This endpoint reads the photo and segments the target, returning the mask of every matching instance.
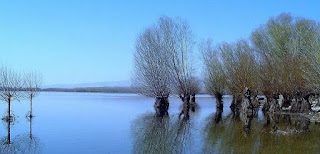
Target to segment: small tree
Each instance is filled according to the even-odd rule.
[[[32,72],[25,75],[24,83],[25,93],[28,100],[30,100],[30,110],[28,115],[26,115],[30,118],[32,118],[33,117],[32,108],[33,99],[39,94],[39,92],[41,85],[42,81],[42,77],[41,74],[34,72]]]
[[[0,69],[0,83],[1,93],[0,91],[1,100],[5,101],[8,105],[8,114],[6,118],[5,116],[5,120],[10,121],[12,120],[11,111],[11,102],[20,98],[21,96],[20,90],[21,90],[23,86],[20,75],[12,70],[12,69],[8,67],[2,66]]]

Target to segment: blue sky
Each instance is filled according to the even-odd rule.
[[[42,73],[44,77],[44,84],[72,83],[71,84],[91,82],[130,80],[133,66],[132,58],[136,36],[145,28],[155,23],[160,16],[165,15],[172,17],[179,17],[188,20],[198,42],[207,38],[212,38],[215,43],[226,41],[235,41],[241,38],[248,38],[252,30],[263,24],[270,18],[284,12],[290,13],[294,16],[304,17],[320,21],[320,2],[316,1],[287,0],[249,1],[183,1],[161,0],[149,1],[145,0],[135,1],[122,1],[70,0],[38,1],[9,0],[0,2],[0,63],[10,66],[19,71],[25,71],[36,70]]]

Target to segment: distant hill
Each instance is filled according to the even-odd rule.
[[[128,80],[124,80],[120,81],[116,81],[98,82],[87,83],[75,84],[60,84],[50,85],[46,85],[41,88],[43,92],[44,91],[61,92],[96,92],[115,93],[133,93],[135,92],[133,88],[131,86],[131,82]],[[202,94],[206,93],[203,82],[201,82],[199,83],[201,88],[200,93]]]
[[[45,88],[41,89],[41,91],[54,92],[84,92],[101,93],[135,93],[134,89],[130,87],[85,87],[81,88]]]
[[[78,88],[95,87],[131,87],[131,82],[128,80],[124,80],[120,81],[115,81],[97,82],[88,83],[74,84],[60,84],[50,85],[46,85],[42,87],[43,89],[52,88],[56,88],[71,89]]]

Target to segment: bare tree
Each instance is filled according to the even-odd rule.
[[[198,79],[195,77],[191,77],[189,83],[190,81],[190,93],[191,97],[195,98],[195,95],[199,93],[201,90],[201,84],[199,80],[200,79]]]
[[[190,97],[191,91],[191,86],[193,78],[194,78],[193,73],[194,69],[192,65],[192,59],[193,47],[194,43],[192,31],[191,31],[187,21],[177,18],[174,19],[167,17],[160,18],[161,23],[161,27],[164,33],[165,37],[165,48],[170,55],[169,59],[170,65],[170,70],[174,81],[173,88],[175,93],[176,93],[183,99],[186,97]]]
[[[223,96],[226,90],[226,78],[221,59],[221,54],[213,45],[211,40],[207,40],[207,41],[201,43],[200,45],[200,49],[202,53],[204,65],[204,81],[206,90],[210,95],[215,96],[216,100],[216,105],[217,109],[222,110],[223,108],[222,96]]]
[[[179,95],[189,110],[190,100],[190,96],[193,91],[194,95],[198,91],[194,85],[195,79],[193,75],[192,76],[193,69],[191,61],[192,57],[191,56],[193,45],[192,33],[187,22],[178,18],[173,19],[165,16],[159,19],[158,24],[146,29],[138,38],[136,44],[136,51],[134,55],[135,59],[135,75],[133,79],[133,83],[138,91],[139,92],[147,96],[157,97],[157,100],[155,105],[157,109],[162,103],[166,110],[168,106],[167,99],[169,94],[173,92]]]
[[[249,88],[253,95],[256,95],[258,90],[259,84],[259,79],[257,75],[257,68],[256,57],[254,51],[246,40],[240,40],[234,44],[230,43],[224,43],[219,45],[218,49],[222,55],[223,64],[223,68],[225,73],[226,79],[226,83],[228,90],[233,96],[233,101],[231,107],[233,109],[236,107],[240,107],[241,102],[244,98],[243,99],[244,93],[244,89]]]
[[[39,94],[39,91],[41,87],[42,81],[42,75],[36,72],[30,72],[25,75],[24,82],[24,86],[26,97],[29,101],[30,99],[30,110],[27,116],[30,118],[32,118],[33,117],[32,108],[33,99]]]
[[[134,54],[134,65],[135,63],[133,82],[134,86],[138,92],[144,95],[156,98],[155,107],[156,110],[159,115],[163,115],[167,112],[169,105],[168,98],[171,92],[170,86],[171,82],[170,76],[169,61],[168,62],[169,53],[164,48],[164,43],[165,37],[162,32],[160,26],[162,21],[159,19],[159,24],[152,26],[139,35],[136,44],[136,50]]]
[[[164,45],[165,50],[170,54],[168,58],[169,58],[169,62],[170,72],[173,82],[172,87],[173,92],[179,96],[183,102],[183,109],[180,115],[184,114],[185,116],[189,116],[190,103],[191,93],[197,91],[191,88],[198,88],[193,86],[193,83],[195,78],[193,74],[194,70],[193,65],[192,67],[193,49],[194,43],[193,36],[192,32],[187,21],[177,18],[161,17],[160,19],[161,23],[160,26],[164,36],[165,36]]]
[[[190,83],[190,95],[191,93],[190,101],[191,99],[190,106],[191,109],[194,113],[196,110],[197,105],[196,102],[196,94],[198,94],[201,90],[200,82],[197,78],[193,77],[192,76]]]
[[[12,120],[11,109],[11,102],[20,98],[21,96],[20,90],[21,90],[23,86],[20,75],[12,70],[11,68],[4,66],[3,65],[0,69],[0,86],[1,90],[0,95],[1,100],[6,101],[4,102],[8,103],[8,113],[7,117],[4,118],[5,120],[10,121]]]

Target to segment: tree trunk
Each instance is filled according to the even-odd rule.
[[[196,109],[196,105],[195,98],[196,100],[195,95],[194,93],[192,96],[191,94],[191,105],[190,103],[191,109],[194,113]]]
[[[215,93],[216,101],[216,110],[219,111],[223,111],[223,107],[222,94],[218,92]]]
[[[180,114],[179,115],[180,118],[182,114],[183,114],[185,118],[189,118],[189,114],[190,104],[190,95],[186,95],[188,94],[184,95],[184,97],[180,96],[180,97],[183,101],[183,108]]]
[[[296,98],[298,99],[293,99],[291,107],[291,110],[289,111],[294,112],[301,112],[303,113],[311,111],[311,104],[310,106],[309,102],[302,98]]]
[[[11,105],[11,98],[8,98],[8,118],[9,122],[11,119],[11,115],[10,111]]]
[[[194,93],[192,96],[191,94],[191,102],[195,103],[196,98]]]
[[[168,98],[166,97],[157,97],[154,105],[155,111],[156,111],[156,115],[162,117],[168,115],[168,111],[169,105]]]
[[[240,105],[241,105],[241,100],[242,102],[241,97],[233,96],[233,99],[231,104],[230,107],[232,111],[238,110]]]
[[[29,115],[31,119],[33,117],[32,108],[32,102],[33,98],[31,94],[30,99],[30,115]]]
[[[270,107],[270,103],[271,97],[267,96],[266,97],[267,101],[263,104],[262,110],[265,114],[266,113],[268,112]]]

